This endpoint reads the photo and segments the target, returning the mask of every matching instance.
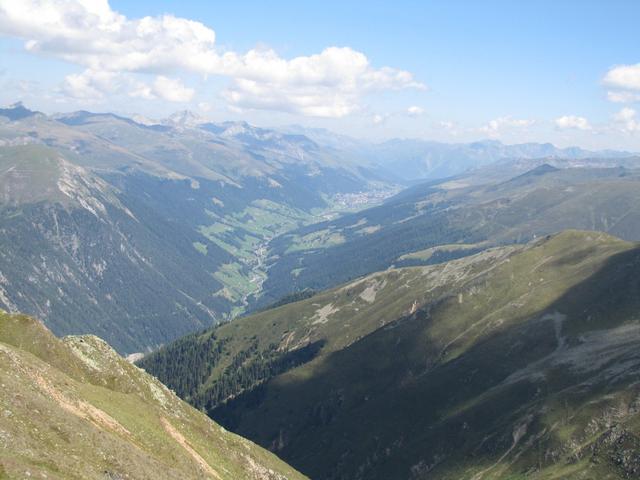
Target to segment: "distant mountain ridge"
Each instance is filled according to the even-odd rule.
[[[306,289],[321,290],[390,266],[420,263],[419,256],[406,257],[414,252],[432,250],[423,262],[434,263],[470,254],[495,245],[526,242],[537,237],[570,228],[600,230],[628,240],[640,241],[640,170],[621,167],[591,168],[580,167],[556,168],[549,158],[492,166],[443,180],[435,180],[407,188],[381,205],[288,232],[270,241],[268,264],[270,275],[265,282],[260,302],[265,305],[285,295]],[[637,157],[629,157],[631,164],[637,164]]]
[[[115,114],[83,111],[46,115],[17,104],[2,110],[0,117],[0,277],[0,307],[40,316],[56,334],[96,333],[124,354],[148,350],[182,335],[279,300],[284,295],[306,288],[322,288],[389,265],[397,257],[437,245],[420,235],[391,237],[426,220],[414,209],[424,196],[399,206],[400,199],[416,194],[422,187],[407,190],[391,201],[397,206],[371,211],[379,220],[341,216],[380,203],[411,181],[399,177],[400,167],[382,168],[367,150],[381,148],[323,130],[259,128],[244,122],[210,122],[186,110],[164,120],[135,119]],[[553,164],[557,160],[539,159],[500,160],[498,155],[493,163],[466,176],[464,181],[494,181],[509,172],[515,175],[542,162]],[[467,170],[471,166],[442,152],[481,151],[482,162],[508,147],[494,142],[486,147],[451,145],[439,153],[444,171],[434,163],[424,174],[437,177],[453,170]],[[582,160],[568,159],[560,166],[596,165],[591,157]],[[371,262],[371,245],[384,237],[381,249]],[[437,237],[443,241],[465,236],[450,232]],[[455,253],[441,251],[430,259],[448,258]],[[483,248],[481,244],[468,250],[456,249],[457,256]],[[598,165],[609,165],[617,159],[597,159]],[[631,166],[633,158],[621,157],[620,161]],[[397,161],[402,161],[403,149],[399,147]],[[344,274],[335,275],[338,263]]]
[[[396,188],[355,167],[336,161],[328,152],[305,137],[259,129],[244,123],[193,123],[189,114],[182,113],[173,119],[179,126],[140,123],[118,115],[83,111],[46,116],[17,105],[3,111],[0,120],[0,243],[0,308],[39,315],[56,334],[95,333],[106,339],[120,352],[129,353],[149,349],[191,331],[201,329],[241,312],[247,306],[249,295],[258,292],[264,279],[264,243],[275,235],[333,214],[335,196]]]
[[[420,139],[398,138],[380,142],[358,140],[323,129],[297,126],[284,126],[283,130],[305,135],[320,144],[342,151],[346,151],[364,165],[374,169],[381,175],[407,182],[412,182],[443,178],[467,172],[471,170],[497,163],[507,163],[520,160],[547,159],[566,160],[614,159],[638,156],[637,153],[614,150],[606,150],[592,151],[576,147],[559,148],[550,143],[537,143],[505,144],[497,140],[483,140],[465,143],[447,143]]]
[[[461,144],[449,144],[427,141],[394,139],[369,148],[368,153],[372,165],[380,169],[386,169],[394,172],[405,180],[442,178],[458,174],[502,161],[507,162],[511,160],[548,158],[555,159],[623,158],[635,156],[630,152],[608,150],[590,151],[578,147],[558,148],[551,144],[530,143],[507,145],[495,140],[487,140]]]

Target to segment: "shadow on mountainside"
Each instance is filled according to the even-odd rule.
[[[210,413],[214,419],[232,427],[235,431],[271,449],[296,468],[315,479],[458,478],[516,478],[505,475],[575,465],[615,472],[622,478],[634,468],[633,458],[626,462],[615,460],[618,446],[635,442],[635,430],[618,427],[634,417],[640,403],[640,327],[637,320],[640,309],[640,246],[609,257],[599,270],[535,313],[492,325],[470,345],[457,352],[456,342],[443,345],[429,336],[452,297],[394,322],[314,364],[307,375],[277,377]],[[613,425],[625,431],[607,443]],[[569,256],[559,262],[580,262],[585,258]]]

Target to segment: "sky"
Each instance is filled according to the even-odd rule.
[[[457,142],[491,138],[507,143],[551,142],[559,146],[576,145],[593,149],[607,148],[640,151],[640,6],[636,0],[436,1],[248,1],[0,0],[0,104],[23,101],[27,106],[49,113],[82,109],[158,118],[186,108],[214,121],[243,120],[262,126],[298,125],[327,128],[342,134],[379,141],[395,137]]]

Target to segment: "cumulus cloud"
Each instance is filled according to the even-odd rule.
[[[162,76],[157,76],[153,84],[153,91],[155,95],[168,101],[175,102],[187,102],[191,100],[196,92],[192,89],[184,86],[180,80],[176,79],[172,79],[161,75]]]
[[[106,95],[115,93],[123,88],[123,80],[121,76],[114,72],[105,72],[88,69],[83,72],[66,76],[62,85],[61,90],[65,95],[76,99],[92,101],[102,100]]]
[[[633,65],[621,65],[611,68],[606,74],[603,81],[607,85],[623,89],[634,90],[640,90],[640,64]]]
[[[586,131],[592,129],[592,128],[589,122],[586,118],[580,116],[570,115],[567,115],[556,118],[554,122],[557,128],[562,129],[574,129]]]
[[[112,95],[126,95],[151,100],[159,98],[172,102],[189,102],[193,97],[196,91],[187,87],[179,80],[166,77],[161,75],[156,77],[152,84],[148,84],[139,80],[132,75],[108,71],[98,71],[91,69],[87,69],[81,73],[66,75],[59,91],[65,95],[72,98],[89,102],[99,102]]]
[[[315,55],[299,57],[289,60],[282,59],[272,50],[252,50],[243,56],[235,58],[227,67],[228,74],[234,78],[234,82],[224,93],[224,98],[235,107],[275,110],[322,117],[342,117],[356,111],[359,107],[358,100],[363,93],[379,90],[414,88],[425,88],[422,84],[416,82],[408,72],[387,68],[373,69],[365,55],[349,48],[330,47]]]
[[[640,63],[633,65],[620,65],[612,68],[608,71],[603,79],[603,83],[614,89],[607,92],[607,100],[617,103],[634,103],[640,101]]]
[[[423,115],[425,111],[422,107],[416,106],[412,106],[408,107],[407,111],[407,115],[411,117],[417,117]]]
[[[607,99],[612,102],[617,103],[634,103],[640,101],[640,93],[633,92],[627,91],[607,91]]]
[[[522,119],[516,119],[509,116],[504,116],[490,121],[484,126],[480,128],[480,131],[491,137],[498,137],[507,130],[528,128],[536,122],[534,120]]]
[[[214,54],[212,48],[215,42],[215,32],[201,23],[168,15],[131,20],[111,9],[107,0],[1,0],[0,5],[0,33],[26,40],[25,48],[29,51],[59,58],[99,71],[135,71],[158,72],[179,68],[198,70],[201,61],[205,64]]]
[[[613,119],[614,123],[620,131],[631,134],[640,132],[640,122],[637,117],[637,113],[633,108],[625,107],[615,114],[613,115]]]
[[[25,48],[30,52],[61,59],[85,67],[91,72],[148,73],[159,75],[154,83],[155,91],[138,90],[139,95],[151,94],[164,98],[187,98],[189,90],[177,85],[178,93],[168,93],[169,82],[160,79],[180,71],[230,77],[231,85],[224,91],[224,98],[234,107],[276,110],[325,117],[342,117],[357,110],[360,97],[368,92],[411,88],[424,89],[424,85],[414,79],[412,73],[388,67],[374,68],[364,54],[347,47],[330,47],[315,55],[284,59],[271,49],[253,49],[243,54],[231,51],[222,52],[216,49],[216,32],[200,22],[168,15],[130,19],[112,10],[107,0],[0,0],[0,33],[25,40]],[[75,78],[78,91],[82,87]]]

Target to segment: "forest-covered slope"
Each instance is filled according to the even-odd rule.
[[[308,289],[324,289],[369,273],[395,266],[423,263],[433,263],[474,253],[491,246],[526,242],[538,237],[568,229],[579,229],[603,231],[627,240],[640,240],[640,174],[638,170],[619,167],[599,168],[560,168],[544,163],[524,161],[469,173],[452,179],[434,181],[409,188],[379,206],[288,232],[269,242],[268,276],[258,303],[263,306],[293,291]],[[419,256],[407,259],[406,255],[441,246],[419,261]]]
[[[29,313],[40,317],[56,334],[95,333],[123,353],[142,352],[245,311],[251,295],[258,293],[266,276],[264,264],[266,242],[278,234],[319,220],[350,206],[334,204],[337,197],[362,194],[365,202],[386,194],[387,183],[377,182],[346,162],[338,165],[328,152],[303,136],[288,135],[243,124],[144,125],[118,115],[81,112],[51,117],[18,106],[0,111],[0,306],[8,311]]]

